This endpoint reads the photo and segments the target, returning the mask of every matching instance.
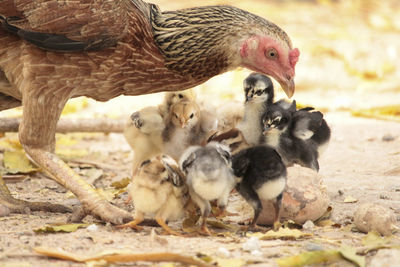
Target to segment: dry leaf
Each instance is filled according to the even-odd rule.
[[[281,227],[278,231],[275,231],[271,230],[265,233],[266,234],[260,233],[247,234],[249,235],[247,236],[253,236],[257,237],[261,240],[281,239],[284,240],[295,240],[303,238],[308,238],[312,236],[312,234],[308,233],[304,233],[297,229],[290,229]]]
[[[348,196],[344,199],[344,203],[354,203],[358,202],[358,199],[355,198],[351,196]]]
[[[116,181],[112,183],[111,182],[111,186],[115,188],[116,189],[121,189],[126,188],[129,184],[131,180],[131,179],[127,177],[125,178],[124,178],[118,181]]]
[[[16,150],[18,151],[6,151],[4,152],[3,161],[7,173],[13,173],[11,174],[20,173],[29,173],[34,172],[39,170],[39,168],[35,167],[26,156],[25,152],[20,150]]]
[[[246,263],[246,261],[242,259],[227,259],[219,258],[215,260],[218,264],[218,267],[240,267],[245,265]]]
[[[340,252],[342,257],[352,262],[360,267],[365,267],[366,263],[365,258],[364,256],[360,256],[356,254],[356,249],[352,247],[349,247],[345,246],[341,248],[340,247],[339,252]]]
[[[314,264],[332,262],[338,261],[342,259],[345,259],[352,262],[360,267],[365,267],[365,257],[356,255],[356,249],[351,247],[343,247],[338,250],[322,250],[316,251],[306,252],[293,256],[278,259],[277,262],[279,266],[290,266],[297,267]]]
[[[316,251],[306,252],[293,256],[277,259],[277,262],[279,266],[286,266],[297,267],[314,264],[321,263],[336,261],[337,261],[341,259],[341,255],[339,251],[335,250],[323,250],[321,251]]]
[[[390,237],[383,237],[376,231],[370,231],[362,240],[362,244],[366,246],[379,246],[384,245],[390,242],[393,239]]]
[[[67,252],[59,248],[38,247],[34,248],[35,252],[49,257],[78,262],[107,261],[108,263],[123,262],[134,262],[138,261],[159,262],[178,262],[189,265],[193,265],[201,267],[212,267],[212,265],[202,262],[191,257],[183,256],[179,254],[171,253],[150,253],[140,254],[132,253],[125,251],[107,251],[91,256],[84,256],[78,255],[74,253]]]
[[[240,228],[239,226],[225,223],[221,221],[217,220],[207,220],[207,224],[215,228],[222,229],[234,232],[237,232]]]
[[[32,230],[37,233],[46,233],[65,232],[73,232],[80,228],[83,228],[89,226],[89,224],[67,224],[63,225],[47,225],[43,227]]]
[[[56,148],[56,151],[55,151],[58,156],[65,160],[71,159],[84,157],[88,155],[90,153],[86,150],[84,149],[70,149],[60,148]]]
[[[367,109],[354,110],[351,112],[353,116],[371,118],[394,121],[400,122],[400,105],[394,105],[392,106],[388,106],[378,107]]]

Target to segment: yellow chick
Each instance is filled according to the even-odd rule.
[[[124,130],[124,136],[130,146],[134,152],[133,167],[133,174],[135,174],[141,162],[158,154],[163,151],[163,145],[162,134],[165,128],[165,124],[168,116],[171,105],[183,101],[195,100],[195,93],[191,90],[185,90],[187,91],[175,92],[169,92],[165,94],[163,103],[158,106],[147,107],[133,113],[128,120]]]
[[[150,159],[143,161],[140,166],[136,175],[135,175],[130,188],[130,193],[135,209],[134,215],[135,219],[131,222],[118,227],[123,228],[129,227],[140,230],[138,224],[142,222],[146,216],[154,218],[161,227],[170,234],[181,236],[181,234],[175,231],[168,226],[166,221],[174,221],[183,218],[185,214],[185,207],[189,199],[188,190],[186,185],[184,176],[180,170],[175,160],[166,155],[160,154]]]

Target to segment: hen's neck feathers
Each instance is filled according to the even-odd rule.
[[[235,68],[239,66],[241,62],[239,51],[243,42],[248,38],[255,35],[268,35],[280,41],[286,46],[290,48],[292,47],[290,40],[286,33],[276,25],[258,16],[237,8],[230,6],[215,6],[199,7],[172,11],[160,12],[156,6],[151,6],[151,24],[154,34],[154,39],[160,51],[165,57],[165,63],[168,68],[176,71],[184,75],[188,75],[194,78],[199,79],[210,77]]]

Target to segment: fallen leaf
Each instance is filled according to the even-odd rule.
[[[215,228],[227,230],[234,232],[237,232],[240,228],[239,226],[231,224],[228,224],[218,220],[207,220],[207,224]]]
[[[335,250],[323,250],[321,251],[316,251],[306,252],[293,256],[282,258],[277,259],[277,262],[279,266],[286,266],[297,267],[314,264],[320,263],[324,263],[328,262],[337,261],[341,259],[341,255],[339,251]]]
[[[75,113],[88,107],[88,99],[84,97],[78,97],[80,98],[71,99],[67,102],[62,112],[62,115],[71,114],[71,113]]]
[[[339,251],[341,253],[342,257],[352,262],[360,267],[365,267],[366,263],[365,258],[364,256],[360,256],[355,253],[357,252],[355,248],[351,247],[343,246],[345,247],[340,248]]]
[[[346,203],[354,203],[358,202],[358,199],[355,198],[351,196],[347,196],[344,200],[343,202]]]
[[[199,220],[200,216],[196,214],[193,214],[189,213],[189,217],[185,218],[183,222],[182,223],[182,230],[187,233],[192,233],[197,231],[198,229],[196,226],[197,221]]]
[[[67,252],[59,248],[35,247],[34,251],[39,254],[54,258],[77,262],[82,262],[101,261],[103,260],[109,263],[122,262],[134,262],[138,261],[159,262],[178,262],[189,265],[193,265],[201,267],[211,267],[212,265],[203,262],[193,258],[174,253],[149,253],[139,254],[131,252],[123,251],[105,251],[105,252],[90,256],[84,256],[73,253]]]
[[[391,106],[386,106],[378,107],[367,109],[353,110],[351,113],[353,116],[360,117],[372,118],[377,119],[395,121],[400,122],[400,105],[393,105]]]
[[[111,182],[111,186],[115,188],[116,189],[121,189],[126,188],[129,184],[131,180],[129,177],[125,177],[127,178],[124,178],[118,181],[116,181],[112,183]]]
[[[29,173],[34,172],[39,170],[39,168],[35,167],[30,161],[27,157],[24,151],[18,150],[14,151],[5,151],[3,157],[3,162],[7,173],[15,174],[18,173]]]
[[[260,233],[256,233],[248,234],[248,236],[253,236],[257,237],[261,240],[281,239],[284,240],[295,240],[303,238],[308,238],[312,236],[312,234],[310,233],[304,233],[297,229],[290,229],[281,227],[278,231],[275,231],[271,230],[265,233],[266,234]]]
[[[66,160],[77,158],[81,158],[86,156],[90,153],[85,149],[76,149],[60,148],[56,148],[56,154],[63,159]]]
[[[390,237],[386,237],[382,236],[376,231],[371,231],[362,239],[362,243],[363,245],[371,247],[380,246],[390,243],[390,241],[393,239]]]
[[[246,261],[242,259],[227,259],[219,258],[215,260],[218,264],[218,267],[240,267],[245,265],[246,263]]]
[[[46,233],[65,232],[73,232],[80,228],[83,228],[88,226],[91,224],[67,224],[63,225],[47,225],[43,227],[32,230],[37,233]]]

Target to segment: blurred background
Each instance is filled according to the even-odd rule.
[[[301,104],[314,106],[324,111],[348,111],[354,114],[369,115],[375,112],[369,108],[386,107],[381,113],[386,113],[387,118],[400,121],[400,69],[399,65],[400,47],[400,1],[396,0],[379,1],[375,0],[278,0],[272,1],[260,0],[232,1],[209,0],[201,1],[153,0],[152,2],[159,5],[162,10],[172,10],[200,5],[229,4],[255,13],[277,24],[285,30],[291,38],[294,46],[299,48],[301,53],[296,69],[296,91],[294,97]],[[145,96],[133,97],[122,96],[105,103],[98,103],[93,100],[84,98],[72,99],[67,106],[64,115],[83,117],[114,117],[127,116],[142,107],[159,103],[162,98],[159,93]],[[242,68],[211,79],[206,83],[195,88],[197,94],[212,100],[216,103],[234,100],[243,101],[242,81],[250,72]],[[20,108],[10,111],[2,112],[1,116],[17,116],[21,114]],[[277,99],[285,96],[276,83]]]

